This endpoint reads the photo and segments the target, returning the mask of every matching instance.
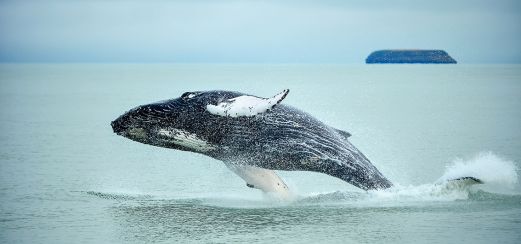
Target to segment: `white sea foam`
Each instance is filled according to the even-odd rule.
[[[515,163],[500,157],[491,152],[484,152],[478,154],[472,158],[467,160],[461,159],[456,159],[447,166],[444,174],[436,182],[417,185],[402,185],[396,182],[392,188],[381,190],[369,191],[368,193],[358,192],[338,192],[316,193],[301,197],[304,202],[327,204],[345,204],[357,206],[377,206],[381,205],[388,206],[405,205],[414,204],[418,202],[442,202],[469,199],[473,193],[486,192],[494,194],[499,197],[503,194],[515,195],[519,195],[519,189],[516,189],[518,180]],[[454,180],[463,177],[473,177],[481,180],[484,184],[477,184],[472,180]]]
[[[468,200],[473,193],[488,192],[497,197],[506,196],[502,194],[519,195],[519,189],[515,189],[518,182],[517,169],[514,162],[502,158],[490,152],[483,152],[467,160],[461,159],[456,159],[446,166],[446,171],[436,182],[417,185],[402,185],[398,182],[390,189],[371,191],[367,192],[361,191],[341,191],[306,193],[298,193],[294,199],[284,201],[279,198],[264,194],[259,191],[243,193],[231,192],[218,192],[180,196],[178,193],[166,194],[154,194],[130,191],[87,192],[87,194],[109,199],[137,200],[150,199],[171,201],[176,200],[200,200],[202,204],[228,207],[257,208],[295,205],[325,205],[347,205],[355,207],[382,206],[404,206],[418,204],[423,204],[427,202],[443,202],[459,200]],[[462,177],[474,177],[481,180],[484,184],[476,184],[472,181],[450,181]]]
[[[482,152],[469,160],[459,159],[455,159],[451,164],[447,165],[445,173],[434,183],[415,186],[404,186],[397,184],[390,189],[370,192],[374,199],[372,200],[388,200],[437,201],[449,201],[467,199],[472,191],[479,190],[492,193],[509,194],[516,194],[514,190],[518,181],[515,162],[503,159],[491,152]],[[481,180],[484,184],[475,184],[472,182],[450,181],[462,177],[473,177]]]
[[[452,164],[446,166],[446,171],[442,177],[436,182],[441,182],[456,178],[469,176],[477,178],[483,181],[485,186],[495,186],[496,189],[502,189],[506,188],[511,189],[515,186],[518,181],[516,165],[511,161],[502,158],[491,152],[482,152],[470,160],[458,159],[454,160]]]

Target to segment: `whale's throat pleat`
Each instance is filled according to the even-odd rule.
[[[195,134],[189,132],[184,130],[178,129],[159,129],[158,134],[163,141],[168,143],[172,143],[178,146],[185,147],[185,148],[193,150],[197,152],[206,152],[217,149],[216,147],[207,141],[202,139]]]

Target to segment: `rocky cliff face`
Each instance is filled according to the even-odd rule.
[[[374,63],[430,63],[449,64],[453,64],[457,63],[448,53],[442,50],[380,50],[372,53],[367,57],[366,62],[367,64]]]

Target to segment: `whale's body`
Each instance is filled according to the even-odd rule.
[[[277,184],[287,188],[283,181],[271,170],[311,171],[324,173],[341,179],[355,186],[365,190],[388,188],[392,185],[349,140],[349,133],[333,128],[321,122],[310,115],[294,107],[278,103],[284,98],[287,92],[274,104],[268,103],[269,99],[264,99],[236,92],[222,91],[184,93],[182,97],[138,107],[131,110],[111,123],[115,132],[136,141],[157,146],[200,153],[225,162],[230,169],[246,180],[248,186],[259,188],[268,191],[275,191]],[[238,98],[253,99],[253,103],[235,109]],[[261,107],[267,104],[269,108]],[[271,184],[276,186],[261,186]]]

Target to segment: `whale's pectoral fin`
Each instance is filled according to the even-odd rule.
[[[289,88],[270,98],[262,98],[254,96],[244,95],[229,99],[216,105],[210,104],[206,105],[206,109],[209,113],[221,116],[238,117],[248,117],[267,112],[278,104],[286,97],[289,92]]]
[[[261,168],[253,166],[240,164],[235,163],[225,162],[225,164],[228,168],[239,176],[246,181],[246,186],[253,188],[259,189],[266,193],[273,193],[277,196],[284,199],[289,199],[292,195],[288,187],[282,179],[277,175],[275,171]]]

